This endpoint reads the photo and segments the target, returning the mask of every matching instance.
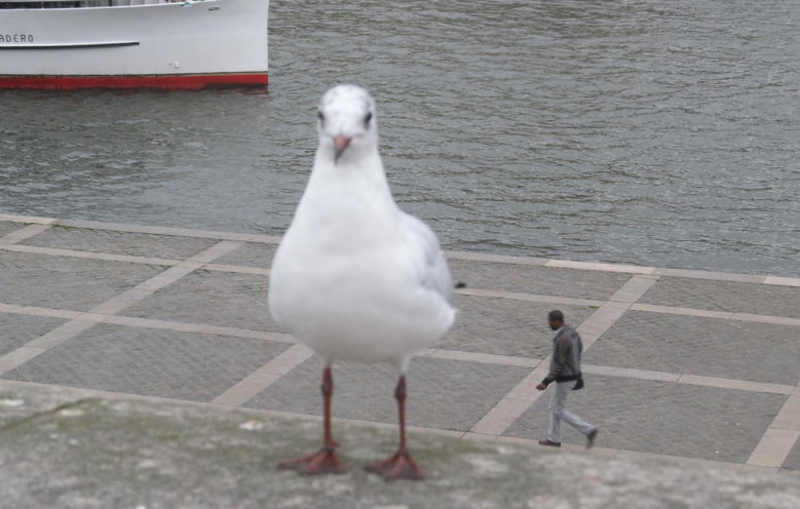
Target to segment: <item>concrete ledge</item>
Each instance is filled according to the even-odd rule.
[[[710,463],[675,460],[655,455],[600,451],[595,454],[559,452],[507,440],[462,440],[444,435],[410,433],[410,449],[429,477],[423,482],[386,482],[363,471],[362,466],[393,453],[397,436],[392,426],[377,427],[335,422],[333,429],[348,471],[345,475],[309,477],[275,469],[277,462],[317,450],[321,433],[317,421],[239,411],[226,411],[212,407],[130,399],[107,399],[89,391],[48,389],[0,382],[0,465],[4,472],[0,495],[4,506],[35,508],[66,507],[80,509],[105,507],[190,508],[299,508],[507,508],[580,507],[584,509],[611,507],[758,509],[800,506],[800,477],[774,475],[775,468],[753,471]]]

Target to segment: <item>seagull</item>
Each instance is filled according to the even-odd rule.
[[[274,256],[270,274],[268,302],[274,321],[321,356],[325,363],[322,380],[324,447],[316,454],[280,464],[280,468],[295,470],[303,474],[344,473],[331,432],[332,362],[345,361],[369,363],[386,362],[396,367],[399,378],[394,392],[399,414],[399,448],[394,456],[366,468],[388,479],[423,479],[423,473],[407,451],[405,431],[406,372],[411,355],[431,345],[450,329],[457,314],[452,302],[453,283],[436,235],[425,223],[401,210],[393,199],[379,153],[375,102],[366,90],[356,85],[337,85],[323,94],[318,111],[319,143],[310,177],[291,223]]]

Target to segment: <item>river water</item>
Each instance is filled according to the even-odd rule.
[[[270,10],[270,91],[225,90],[193,92],[0,92],[0,212],[280,235],[287,226],[308,176],[316,146],[315,107],[321,93],[337,82],[356,82],[369,88],[376,97],[384,163],[398,203],[430,223],[446,248],[542,257],[800,276],[800,231],[800,2],[785,0],[563,0],[490,1],[415,0],[273,1]]]

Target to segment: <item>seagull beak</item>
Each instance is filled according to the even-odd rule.
[[[337,161],[340,156],[348,147],[352,139],[353,138],[348,138],[342,135],[339,135],[334,138],[335,152],[335,161]]]

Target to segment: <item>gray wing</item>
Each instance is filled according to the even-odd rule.
[[[423,286],[441,295],[448,303],[453,304],[453,285],[450,273],[436,236],[432,230],[423,222],[411,215],[401,211],[403,217],[404,225],[410,241],[419,248],[420,257],[418,265],[418,276]]]

